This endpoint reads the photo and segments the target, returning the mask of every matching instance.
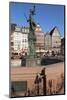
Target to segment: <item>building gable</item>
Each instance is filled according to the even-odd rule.
[[[56,27],[52,35],[53,36],[55,36],[60,37],[60,33],[58,29]]]
[[[51,37],[52,36],[55,36],[60,37],[60,33],[57,27],[55,26],[50,32]]]

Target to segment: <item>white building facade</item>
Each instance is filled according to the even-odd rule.
[[[52,42],[51,37],[49,33],[46,33],[45,36],[45,50],[47,51],[51,50],[52,46]]]
[[[51,31],[50,35],[52,35],[52,51],[54,51],[56,53],[60,53],[61,51],[61,38],[60,33],[57,27],[53,27],[55,28]]]
[[[56,54],[57,54],[61,52],[61,38],[60,33],[57,27],[54,27],[50,32],[45,34],[45,52],[49,52],[47,51],[52,52],[52,51]]]
[[[60,53],[61,49],[61,38],[60,33],[57,27],[55,27],[48,33],[44,34],[44,31],[43,33],[42,29],[39,24],[38,24],[35,31],[36,39],[36,52],[40,52],[41,53],[42,51],[42,54],[49,51],[52,52],[53,50],[55,54]],[[11,33],[11,38],[10,36],[11,40],[10,38],[11,42],[11,52],[14,53],[18,53],[16,54],[22,53],[23,53],[23,52],[28,54],[29,50],[28,38],[29,28],[30,27],[20,27],[16,26],[15,29],[16,30]]]
[[[24,52],[28,52],[28,35],[29,29],[27,30],[26,28],[28,27],[24,28],[26,27],[19,28],[21,27],[16,27],[15,30],[11,35],[11,49],[13,53],[19,53],[17,54]]]
[[[11,49],[13,53],[19,53],[17,54],[24,52],[28,53],[29,52],[29,48],[28,39],[29,27],[20,27],[16,26],[15,28],[15,32],[14,30],[11,35],[11,40],[10,38],[11,42]],[[36,38],[36,52],[39,52],[40,49],[40,52],[44,52],[44,32],[43,32],[41,27],[39,26],[41,25],[37,25],[35,32]]]

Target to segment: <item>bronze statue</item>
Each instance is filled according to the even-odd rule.
[[[34,58],[36,55],[36,44],[35,46],[36,42],[36,38],[35,34],[36,24],[34,21],[33,17],[35,14],[35,5],[32,10],[31,8],[29,14],[29,19],[26,21],[29,22],[29,31],[28,36],[29,48],[29,56],[30,58]]]

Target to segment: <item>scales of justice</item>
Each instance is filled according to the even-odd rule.
[[[26,66],[29,67],[34,67],[38,64],[35,63],[37,63],[36,50],[36,39],[35,30],[37,25],[36,24],[34,20],[34,15],[36,15],[35,12],[35,5],[32,7],[34,8],[29,10],[29,15],[28,20],[26,17],[28,24],[29,22],[29,28],[28,39],[29,49],[28,56],[26,60]]]

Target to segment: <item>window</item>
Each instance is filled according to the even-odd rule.
[[[25,39],[25,42],[27,42],[27,39]]]
[[[13,46],[12,48],[11,46],[11,50],[14,50]]]
[[[21,41],[24,42],[24,40]]]
[[[15,45],[13,44],[15,43],[11,42],[11,46]]]

